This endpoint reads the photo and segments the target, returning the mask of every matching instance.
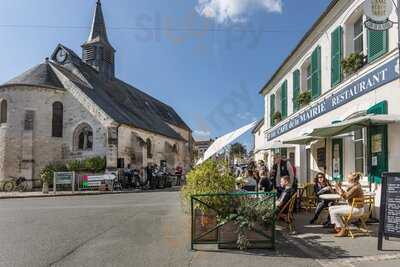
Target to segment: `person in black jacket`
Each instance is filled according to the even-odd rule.
[[[274,166],[273,164],[271,175],[274,188],[276,188],[278,196],[279,197],[281,193],[282,193],[284,189],[280,186],[281,178],[286,176],[289,177],[289,182],[287,186],[288,188],[292,188],[296,190],[296,180],[293,167],[292,167],[291,163],[287,160],[282,159],[281,155],[280,153],[276,153],[273,158],[274,160]]]
[[[333,190],[329,182],[324,173],[318,173],[315,178],[314,181],[314,191],[318,198],[320,195],[332,193]],[[314,224],[317,220],[323,209],[328,207],[333,203],[332,201],[324,200],[320,200],[316,208],[314,216],[310,222],[310,224]],[[329,215],[327,219],[327,221],[323,224],[328,224],[330,220]]]
[[[280,187],[282,188],[282,192],[276,202],[276,206],[278,214],[284,207],[288,203],[295,192],[295,191],[290,185],[290,177],[288,176],[283,176],[280,181]],[[286,212],[287,212],[287,210],[283,211]]]

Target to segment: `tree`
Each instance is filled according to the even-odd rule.
[[[245,146],[240,143],[235,143],[230,146],[230,155],[234,157],[241,157],[245,156],[247,152]]]

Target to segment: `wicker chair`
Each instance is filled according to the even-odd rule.
[[[311,184],[305,184],[304,188],[302,200],[302,206],[308,211],[310,211],[316,207],[316,202],[317,204],[318,199],[315,192],[314,188],[314,184],[309,183]]]
[[[294,217],[293,212],[294,214],[294,209],[297,197],[297,194],[294,193],[291,197],[291,198],[283,207],[279,212],[276,219],[285,221],[288,225],[289,230],[290,232],[294,232],[295,230]]]

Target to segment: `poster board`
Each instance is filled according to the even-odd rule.
[[[71,185],[72,191],[73,193],[75,190],[75,172],[54,172],[53,179],[53,191],[55,194],[57,189],[57,185]]]
[[[400,173],[384,173],[382,178],[381,208],[380,206],[380,221],[378,237],[378,250],[382,250],[383,244],[383,238],[388,239],[386,238],[393,237],[400,238]]]

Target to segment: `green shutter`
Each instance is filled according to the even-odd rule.
[[[321,92],[321,48],[319,45],[313,52],[311,57],[311,61],[312,81],[312,85],[311,83],[312,89],[312,98],[314,99],[320,96]]]
[[[282,119],[286,118],[288,113],[287,110],[288,110],[287,91],[287,81],[285,80],[283,84],[281,86],[281,111]]]
[[[378,58],[384,54],[388,51],[388,35],[387,31],[378,31],[368,30],[368,61],[370,62]]]
[[[270,97],[270,122],[271,126],[274,126],[274,121],[273,116],[275,112],[275,96],[273,93]]]
[[[301,71],[297,70],[293,72],[293,112],[295,112],[299,110],[300,108],[300,106],[298,102],[298,97],[300,93],[300,72]]]
[[[340,25],[336,30],[331,33],[331,83],[332,87],[336,85],[341,82],[342,78],[341,62],[342,60],[342,41],[343,33],[342,28]]]

